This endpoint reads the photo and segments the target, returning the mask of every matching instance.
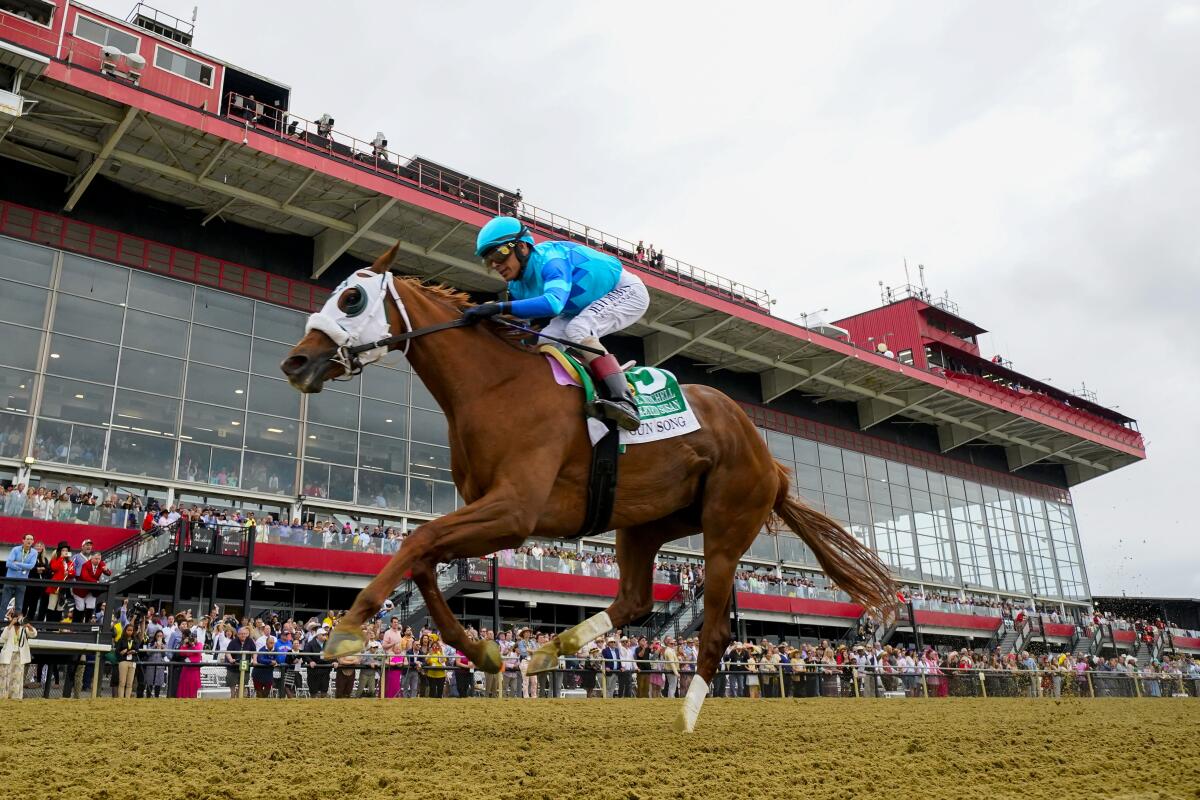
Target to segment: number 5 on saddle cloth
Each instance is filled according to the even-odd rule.
[[[634,391],[634,397],[642,425],[635,431],[619,430],[613,421],[586,414],[595,398],[595,387],[587,370],[574,357],[553,346],[544,345],[539,349],[546,355],[557,384],[583,388],[583,405],[589,436],[593,446],[584,523],[572,539],[607,531],[614,506],[618,472],[618,458],[627,446],[680,436],[700,429],[699,423],[674,375],[668,371],[652,367],[635,366],[625,371],[626,377]]]

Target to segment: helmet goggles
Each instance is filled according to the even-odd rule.
[[[515,240],[500,245],[485,252],[482,257],[482,262],[485,267],[489,267],[503,263],[515,250],[516,246]]]

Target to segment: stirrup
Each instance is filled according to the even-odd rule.
[[[626,399],[611,399],[599,398],[594,401],[594,408],[598,416],[614,421],[619,428],[628,431],[635,431],[639,429],[641,422],[635,406]]]

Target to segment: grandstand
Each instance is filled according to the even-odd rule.
[[[1087,397],[1062,392],[979,353],[980,327],[922,287],[907,287],[875,308],[811,330],[773,316],[769,293],[673,258],[639,260],[634,241],[534,206],[515,188],[519,175],[492,182],[339,130],[333,120],[291,108],[291,87],[192,49],[190,25],[142,6],[128,21],[64,0],[22,0],[40,11],[32,20],[0,0],[0,331],[7,346],[0,353],[0,480],[67,494],[66,515],[35,519],[31,506],[0,520],[0,543],[31,531],[48,544],[92,538],[98,548],[125,555],[112,588],[156,604],[205,608],[214,602],[247,615],[276,611],[301,618],[346,606],[407,532],[460,503],[451,480],[445,420],[427,390],[402,360],[317,395],[299,396],[281,378],[278,362],[340,278],[399,241],[399,271],[489,297],[501,284],[470,256],[476,229],[495,213],[515,213],[541,238],[568,238],[606,250],[644,278],[653,299],[646,317],[611,345],[622,357],[671,369],[683,381],[714,385],[741,403],[807,502],[840,520],[890,566],[913,599],[907,617],[883,621],[880,644],[892,636],[1018,649],[1031,642],[1080,653],[1135,652],[1138,641],[1102,624],[1100,642],[1088,638],[1093,603],[1070,488],[1146,458],[1136,421]],[[454,611],[478,627],[524,623],[552,632],[574,624],[605,605],[616,589],[610,534],[499,556],[495,564],[458,565],[441,579]],[[794,536],[763,533],[745,556],[735,598],[739,637],[839,638],[864,626],[863,611],[826,582],[811,552]],[[665,547],[648,632],[694,632],[701,585],[679,581],[702,562],[699,536]],[[165,549],[144,549],[124,499],[205,513],[204,535],[163,540]],[[396,594],[405,621],[419,625],[425,612],[409,585]],[[255,520],[216,546],[220,514]],[[1200,641],[1182,634],[1153,645],[1200,653]],[[69,498],[95,492],[97,507]]]

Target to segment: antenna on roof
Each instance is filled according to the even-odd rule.
[[[198,5],[194,5],[193,7],[192,20],[193,26],[197,20],[198,12]]]
[[[909,272],[906,258],[904,258],[903,261],[906,280],[906,285],[912,283],[909,276]]]
[[[919,279],[922,291],[923,299],[928,300],[928,291],[925,276],[925,268],[923,264],[918,265],[919,275]]]

